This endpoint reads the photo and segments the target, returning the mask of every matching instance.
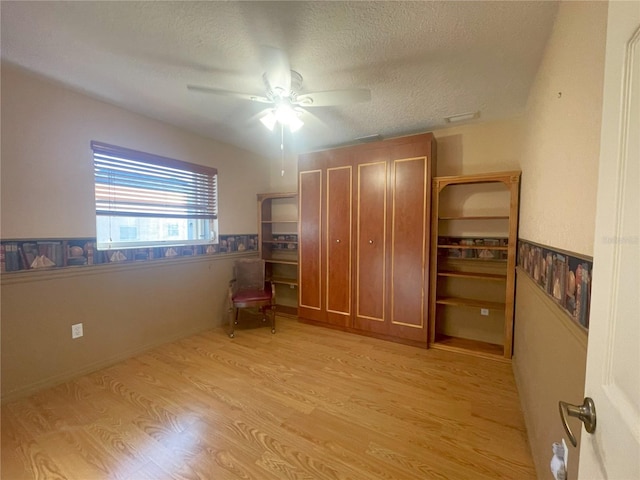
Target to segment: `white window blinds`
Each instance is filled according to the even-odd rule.
[[[97,215],[151,216],[156,217],[217,219],[217,169],[216,169],[93,141],[91,145],[93,151],[95,172],[96,210]]]

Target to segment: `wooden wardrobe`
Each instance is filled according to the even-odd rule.
[[[299,155],[299,306],[298,315],[300,319],[339,327],[348,330],[401,340],[426,346],[428,326],[429,257],[431,196],[431,181],[435,167],[436,141],[431,133],[416,135]]]

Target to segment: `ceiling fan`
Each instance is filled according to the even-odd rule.
[[[303,123],[299,116],[305,108],[344,105],[369,101],[372,93],[367,89],[349,89],[302,93],[303,76],[296,71],[291,70],[289,60],[285,52],[277,48],[265,46],[261,48],[263,66],[265,70],[262,77],[265,89],[264,94],[246,93],[189,84],[187,88],[192,91],[214,94],[272,105],[266,109],[266,113],[260,120],[269,130],[273,130],[277,122],[283,127],[288,126],[292,132],[302,127]]]

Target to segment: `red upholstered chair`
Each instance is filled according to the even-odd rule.
[[[230,281],[228,294],[229,308],[229,318],[230,330],[229,335],[232,339],[235,335],[235,327],[238,323],[240,309],[252,308],[257,309],[263,315],[263,322],[267,321],[268,315],[271,325],[271,332],[275,334],[275,287],[271,282],[265,281],[265,262],[261,259],[244,259],[235,261],[234,268],[234,278]]]

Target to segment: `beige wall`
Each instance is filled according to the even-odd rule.
[[[437,141],[437,165],[435,174],[439,176],[480,173],[494,171],[519,170],[522,151],[522,118],[516,118],[507,120],[488,122],[479,122],[432,131]],[[284,166],[285,174],[281,175],[281,168],[282,162],[280,157],[275,156],[271,158],[271,191],[297,191],[297,157],[289,156],[285,158]]]
[[[605,40],[606,36],[607,2],[593,2],[567,1],[561,3],[556,22],[529,98],[522,155],[523,180],[521,194],[521,213],[520,236],[534,242],[588,255],[593,255],[596,195],[598,172]]]
[[[558,410],[558,401],[563,400],[578,404],[582,403],[582,392],[584,387],[587,338],[549,296],[544,293],[525,271],[519,268],[517,272],[517,283],[516,300],[517,318],[515,346],[516,352],[513,362],[515,377],[525,417],[530,444],[539,479],[552,479],[549,467],[552,453],[551,444],[564,438],[569,447],[569,480],[577,479],[578,449],[571,447],[562,426]],[[579,442],[581,427],[580,422],[572,419],[569,423]]]
[[[95,210],[93,184],[93,163],[90,141],[95,140],[218,168],[219,184],[220,233],[238,234],[257,233],[256,193],[269,189],[269,160],[239,149],[196,135],[83,95],[3,63],[1,75],[2,102],[1,191],[2,209],[1,238],[95,237]],[[247,177],[247,170],[256,173]]]
[[[219,168],[220,232],[229,234],[257,233],[257,193],[269,189],[269,161],[249,153],[138,115],[67,89],[9,65],[2,64],[1,231],[2,239],[95,237],[95,223],[91,139]],[[155,345],[218,325],[225,321],[224,304],[233,256],[187,258],[126,265],[104,265],[43,272],[20,272],[2,275],[1,359],[3,400],[19,396],[118,360]],[[71,324],[84,323],[84,337],[71,341]]]
[[[475,123],[438,130],[433,132],[437,140],[437,166],[436,175],[441,176],[519,170],[522,152],[522,118],[515,118],[501,121]]]
[[[593,255],[596,191],[597,186],[607,4],[603,2],[579,2],[567,1],[560,4],[556,22],[533,86],[523,124],[522,175],[519,237],[541,244],[586,255]],[[523,272],[519,272],[517,284],[514,353],[513,365],[525,415],[532,451],[540,478],[549,478],[551,443],[564,437],[556,404],[560,400],[581,404],[583,396],[586,355],[586,334],[566,317],[553,302],[549,303]],[[570,447],[570,479],[576,478],[579,449]]]

